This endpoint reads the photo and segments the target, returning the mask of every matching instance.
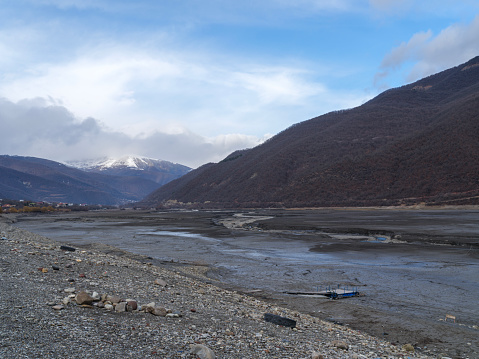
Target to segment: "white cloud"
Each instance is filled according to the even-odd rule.
[[[52,105],[50,101],[40,98],[22,100],[16,103],[0,98],[0,131],[2,138],[0,145],[0,153],[5,154],[26,155],[46,158],[59,161],[93,159],[105,156],[117,157],[134,154],[171,161],[194,167],[209,162],[216,162],[222,159],[235,150],[254,147],[267,138],[260,138],[238,134],[219,135],[211,138],[207,138],[188,131],[169,134],[157,131],[144,136],[129,136],[121,132],[109,130],[98,121],[92,118],[81,120],[76,118],[64,106]]]
[[[406,76],[407,82],[412,82],[418,79],[467,61],[472,58],[479,55],[479,14],[471,23],[467,24],[457,23],[446,28],[435,36],[432,31],[423,32],[414,34],[409,41],[401,44],[384,57],[381,66],[382,73],[378,74],[378,78],[384,78],[408,62],[413,62],[414,64]]]
[[[426,32],[422,32],[414,34],[408,42],[403,42],[402,44],[395,48],[388,54],[384,57],[381,66],[385,68],[390,68],[395,69],[399,67],[403,63],[411,58],[417,57],[423,50],[425,44],[432,38],[433,34],[431,30]]]
[[[298,70],[287,68],[271,68],[269,69],[262,69],[237,73],[232,77],[237,79],[239,86],[251,91],[255,93],[260,102],[267,104],[274,103],[283,104],[290,104],[294,105],[299,103],[312,96],[316,96],[325,91],[324,86],[318,83],[310,83],[305,79],[307,75]]]
[[[279,131],[293,123],[305,119],[309,116],[337,108],[323,100],[323,108],[310,100],[325,95],[326,88],[314,78],[318,75],[312,71],[296,65],[267,65],[259,63],[246,63],[240,58],[230,58],[212,53],[192,53],[170,49],[152,49],[147,47],[127,45],[99,45],[94,48],[84,48],[85,55],[59,63],[44,63],[32,65],[24,72],[8,78],[0,84],[0,94],[14,101],[33,97],[53,98],[58,100],[79,118],[94,117],[116,130],[128,130],[130,134],[137,134],[181,126],[206,136],[239,131],[260,136],[268,132]],[[265,121],[268,116],[274,116],[278,124],[272,128]],[[293,112],[297,113],[294,119],[290,116]]]

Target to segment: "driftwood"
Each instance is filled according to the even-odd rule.
[[[61,250],[68,251],[72,251],[72,252],[76,251],[76,248],[71,247],[69,246],[61,245],[60,248]]]
[[[271,323],[287,327],[294,328],[296,327],[296,321],[288,318],[269,313],[265,313],[264,316],[264,320]]]

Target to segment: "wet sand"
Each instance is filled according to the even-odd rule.
[[[479,309],[477,304],[479,296],[479,210],[371,210],[303,210],[291,211],[269,210],[237,212],[226,211],[188,212],[105,211],[43,216],[18,216],[16,226],[41,234],[62,242],[87,247],[97,243],[105,243],[131,252],[150,256],[155,263],[172,267],[224,287],[238,289],[271,301],[278,305],[300,310],[318,317],[358,329],[398,344],[411,343],[417,347],[444,353],[454,358],[479,357]],[[287,291],[314,291],[322,287],[338,285],[357,288],[364,296],[337,300],[283,294]],[[457,322],[445,321],[445,314],[455,315]]]

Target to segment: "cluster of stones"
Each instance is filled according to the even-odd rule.
[[[87,308],[99,308],[111,311],[120,312],[130,312],[139,311],[162,317],[177,318],[182,317],[181,313],[176,312],[157,305],[154,301],[143,305],[139,305],[137,300],[133,299],[123,299],[119,296],[106,294],[101,295],[96,292],[89,293],[85,291],[81,291],[76,294],[73,294],[76,292],[75,288],[67,288],[63,291],[69,295],[65,296],[60,304],[52,302],[46,304],[53,306],[51,307],[56,310],[61,310],[70,304],[75,304]]]
[[[89,293],[85,291],[81,291],[75,294],[75,288],[67,288],[63,291],[70,294],[64,297],[61,304],[46,303],[56,310],[61,310],[70,304],[76,303],[78,305],[87,308],[100,308],[111,311],[120,312],[130,312],[139,311],[161,317],[178,318],[183,316],[181,314],[157,305],[153,302],[143,305],[139,305],[137,301],[133,299],[123,299],[116,295],[105,294],[101,295],[96,292]],[[201,344],[192,344],[190,347],[190,353],[195,355],[201,359],[214,359],[217,357],[212,350],[206,346]],[[166,286],[166,282],[161,279],[157,279],[154,284]]]

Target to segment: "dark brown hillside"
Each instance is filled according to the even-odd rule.
[[[402,87],[386,91],[358,108],[330,113],[295,125],[280,133],[262,145],[246,151],[233,153],[220,163],[206,166],[164,186],[146,198],[143,204],[158,205],[168,200],[194,203],[199,206],[221,206],[225,207],[246,206],[260,207],[271,206],[337,206],[409,204],[422,202],[433,203],[476,203],[475,196],[479,194],[479,85],[479,56],[467,63]]]

